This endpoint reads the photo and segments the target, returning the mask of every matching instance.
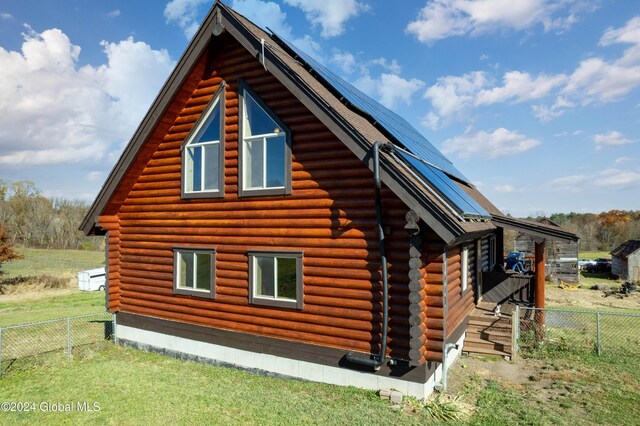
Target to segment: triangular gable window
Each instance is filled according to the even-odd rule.
[[[244,196],[251,195],[273,195],[290,193],[291,167],[291,159],[289,133],[284,124],[245,86],[241,92],[242,100],[241,106],[242,126],[242,149],[241,174],[242,182],[240,194]]]
[[[185,195],[194,194],[205,196],[221,196],[221,191],[223,175],[222,171],[223,152],[221,135],[223,134],[222,121],[223,107],[220,98],[224,99],[219,93],[210,103],[186,140],[186,144],[183,151],[183,190]]]

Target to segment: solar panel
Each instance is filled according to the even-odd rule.
[[[275,35],[289,49],[297,55],[300,60],[304,62],[336,92],[355,108],[370,116],[380,127],[390,134],[395,142],[426,162],[417,160],[409,155],[400,152],[402,158],[406,161],[420,174],[426,179],[463,214],[489,216],[489,214],[451,180],[449,176],[455,177],[463,182],[470,184],[467,178],[434,146],[421,134],[403,118],[396,113],[385,107],[353,86],[311,57],[281,37]]]
[[[307,54],[282,38],[276,35],[290,49],[301,59],[305,62],[331,86],[345,98],[349,103],[369,115],[393,136],[398,143],[416,155],[448,174],[468,183],[468,179],[436,148],[420,133],[401,116],[382,105],[341,78]]]
[[[444,173],[438,169],[432,167],[401,151],[395,151],[406,161],[421,175],[428,180],[438,192],[452,203],[462,215],[471,216],[483,216],[487,217],[491,215]]]

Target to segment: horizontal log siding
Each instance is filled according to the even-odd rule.
[[[116,216],[99,216],[98,221],[99,225],[107,232],[106,240],[107,244],[108,275],[107,279],[108,293],[107,305],[112,313],[119,310],[119,306],[121,290],[120,285],[120,267],[121,263],[120,246],[120,231],[119,218]]]
[[[481,267],[483,272],[489,272],[492,265],[490,265],[489,256],[490,245],[489,240],[489,236],[482,238],[481,243]]]
[[[160,145],[146,164],[119,211],[119,310],[133,313],[363,352],[378,351],[381,333],[381,312],[380,255],[376,232],[375,204],[372,174],[349,150],[273,77],[238,45],[227,39],[220,53],[210,59],[204,75]],[[292,192],[290,196],[238,197],[238,78],[243,79],[292,132],[293,157]],[[223,80],[227,83],[225,106],[225,199],[180,199],[180,147],[191,128]],[[248,249],[304,250],[304,309],[300,311],[248,305]],[[407,359],[410,343],[408,316],[409,237],[403,229],[407,207],[386,187],[382,189],[385,226],[387,234],[390,292],[389,356]],[[216,300],[172,295],[173,246],[203,246],[216,248]],[[429,301],[441,312],[441,295],[433,294]]]
[[[422,304],[422,314],[424,318],[424,326],[426,330],[424,342],[421,349],[423,350],[425,360],[441,362],[444,336],[443,305],[443,276],[444,260],[443,256],[444,248],[444,244],[434,232],[427,232],[423,235],[422,266],[422,275],[425,300]]]
[[[462,293],[461,280],[461,246],[450,247],[447,252],[448,296],[448,305],[446,331],[447,331],[447,338],[474,308],[474,289],[472,285],[472,276],[471,271],[475,266],[475,257],[473,245],[469,245],[468,262],[468,283],[467,290]]]

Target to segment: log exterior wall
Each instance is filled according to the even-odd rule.
[[[447,322],[446,327],[447,337],[451,335],[459,325],[463,322],[474,307],[474,285],[472,285],[472,270],[475,264],[474,244],[468,244],[469,253],[468,258],[469,267],[467,268],[468,282],[467,290],[462,291],[461,266],[461,258],[462,246],[449,247],[446,258],[447,284],[447,296],[448,306],[446,320]]]
[[[120,311],[362,352],[378,352],[380,343],[381,303],[380,253],[376,232],[375,198],[371,171],[270,74],[234,40],[228,37],[217,37],[209,51],[194,69],[157,129],[152,134],[107,209],[109,216],[100,216],[100,225],[109,232],[109,306],[112,311]],[[292,195],[238,197],[238,85],[241,78],[292,131]],[[180,147],[199,116],[223,80],[227,83],[225,105],[225,197],[216,199],[181,199],[180,182],[181,164]],[[389,268],[390,310],[388,355],[409,360],[410,340],[409,307],[410,235],[403,229],[408,208],[386,187],[382,191]],[[304,307],[303,311],[248,305],[248,249],[304,250]],[[174,246],[212,247],[216,249],[216,299],[212,300],[172,294]],[[425,280],[425,300],[418,302],[425,337],[420,336],[418,363],[439,358],[442,344],[442,246],[442,242],[434,256],[426,255],[421,271]],[[459,301],[454,288],[450,298],[460,307]],[[448,272],[455,281],[455,262]]]

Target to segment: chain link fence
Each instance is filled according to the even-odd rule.
[[[112,314],[105,312],[25,324],[0,327],[0,375],[16,364],[47,362],[52,360],[82,355],[100,348],[104,345],[110,344],[115,338]]]
[[[585,311],[581,310],[543,309],[524,307],[518,307],[515,311],[513,317],[514,338],[516,345],[516,350],[529,350],[541,347],[562,351],[618,355],[623,356],[640,357],[640,314],[633,314]]]

